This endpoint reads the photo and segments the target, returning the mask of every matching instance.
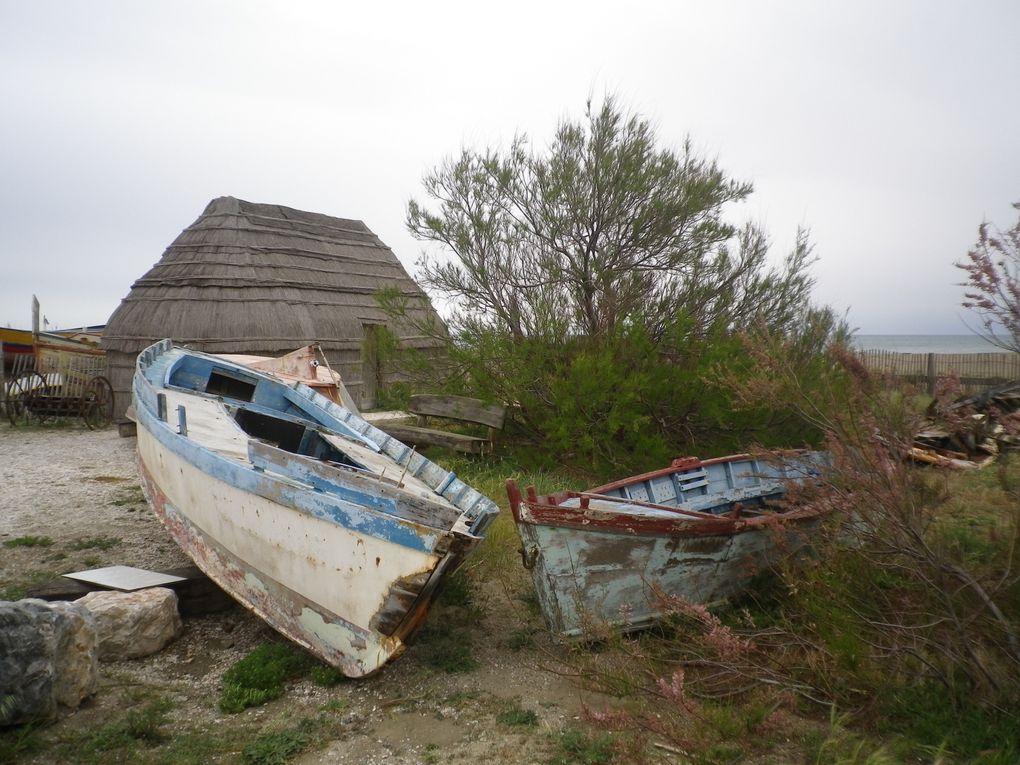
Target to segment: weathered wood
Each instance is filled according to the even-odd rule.
[[[402,442],[419,446],[437,446],[468,454],[481,454],[489,443],[489,439],[446,431],[426,428],[395,422],[379,422],[375,425],[391,436]]]
[[[409,411],[413,414],[423,416],[434,416],[481,424],[501,430],[504,425],[507,407],[500,405],[487,405],[476,399],[458,396],[446,395],[419,394],[411,397]]]
[[[224,611],[234,606],[236,602],[222,590],[199,569],[194,565],[157,572],[168,575],[182,577],[180,581],[170,583],[164,586],[175,591],[178,598],[178,609],[182,616],[191,616]],[[29,588],[25,594],[30,598],[37,598],[48,601],[65,600],[75,600],[91,592],[106,589],[98,585],[63,577],[58,578]]]

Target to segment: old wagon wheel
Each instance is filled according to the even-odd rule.
[[[86,385],[83,394],[81,416],[88,428],[93,429],[99,429],[108,426],[113,418],[114,397],[112,387],[108,379],[102,376],[98,376],[91,379]]]
[[[8,418],[13,425],[27,424],[34,415],[30,405],[32,397],[45,390],[46,384],[45,378],[39,373],[32,370],[23,372],[10,382],[8,386],[5,408]]]
[[[56,414],[53,401],[54,386],[52,385],[53,375],[46,376],[37,371],[32,373],[33,377],[30,381],[25,400],[25,417],[27,422],[44,423],[55,418]]]

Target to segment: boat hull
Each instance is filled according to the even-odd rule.
[[[805,545],[821,520],[821,513],[807,507],[775,511],[768,506],[785,495],[783,480],[803,481],[818,475],[819,456],[794,455],[787,467],[768,466],[745,455],[703,462],[693,459],[678,461],[669,468],[608,484],[586,492],[567,492],[539,497],[530,486],[525,497],[511,480],[506,486],[522,546],[522,557],[532,576],[544,617],[551,631],[569,639],[598,634],[606,627],[629,631],[645,628],[662,617],[662,593],[699,604],[716,604],[742,592],[756,574],[770,568]]]
[[[819,520],[809,518],[795,525],[753,528],[726,534],[661,534],[637,535],[624,530],[585,529],[528,523],[518,525],[526,568],[529,567],[548,629],[566,638],[597,634],[604,624],[625,631],[644,629],[661,618],[663,605],[655,590],[695,603],[715,604],[744,591],[754,575],[773,566],[805,544]]]
[[[406,642],[420,624],[442,580],[481,539],[469,527],[484,528],[496,510],[478,503],[492,504],[451,475],[399,444],[389,445],[395,453],[404,448],[410,455],[406,460],[418,473],[416,493],[366,472],[278,448],[262,440],[249,441],[241,428],[245,403],[227,406],[221,397],[189,394],[174,386],[152,386],[141,361],[135,383],[139,472],[148,502],[175,541],[213,581],[274,628],[351,677],[369,675],[403,652]],[[278,416],[281,424],[341,442],[343,430],[330,431],[320,422],[307,422],[291,410]],[[339,412],[335,405],[305,388],[303,393],[316,408]],[[469,514],[439,494],[445,487],[472,509]],[[145,358],[145,365],[172,349],[167,343]],[[263,381],[268,388],[259,393],[272,394],[279,382]],[[168,380],[172,372],[160,370],[149,377]],[[169,424],[171,410],[181,410],[179,423]],[[435,500],[421,495],[434,482]],[[255,410],[263,420],[271,414],[264,405]],[[369,441],[348,447],[365,450]],[[383,460],[382,449],[368,455]]]

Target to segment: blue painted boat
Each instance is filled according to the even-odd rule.
[[[282,633],[353,678],[370,674],[398,655],[421,622],[443,580],[477,544],[498,510],[494,503],[450,473],[368,423],[357,414],[299,382],[289,383],[231,360],[178,347],[165,339],[140,353],[132,385],[138,437],[138,465],[147,499],[174,539],[212,580]]]
[[[662,602],[656,590],[699,604],[715,604],[743,591],[752,577],[801,547],[824,513],[817,506],[788,507],[781,503],[791,483],[818,481],[827,456],[819,452],[788,452],[765,459],[743,454],[702,461],[696,458],[676,459],[669,467],[607,484],[584,492],[563,492],[539,496],[532,485],[523,494],[512,479],[506,483],[511,510],[523,544],[522,557],[531,573],[546,623],[551,631],[567,638],[591,635],[607,625],[623,631],[643,629],[661,617]]]

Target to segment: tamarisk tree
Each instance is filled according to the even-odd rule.
[[[1020,217],[1017,223],[1007,231],[993,229],[987,221],[979,226],[977,242],[964,261],[955,265],[967,274],[965,298],[961,305],[977,314],[984,337],[997,346],[1020,353]],[[1020,202],[1012,206],[1020,211]]]
[[[635,452],[637,432],[657,434],[660,449],[644,449],[665,454],[687,447],[704,421],[704,402],[678,399],[678,389],[704,388],[700,380],[740,329],[792,332],[809,309],[811,248],[803,231],[782,265],[769,264],[767,235],[755,225],[733,226],[723,214],[751,193],[752,184],[728,178],[715,161],[698,156],[688,139],[678,150],[659,146],[653,125],[607,99],[599,107],[589,101],[582,120],[562,120],[549,144],[540,149],[520,135],[506,149],[464,150],[424,177],[425,201],[409,201],[407,223],[411,233],[431,246],[419,264],[418,278],[428,292],[444,301],[449,315],[449,375],[475,394],[518,403],[518,421],[534,434],[589,453],[614,445]]]

